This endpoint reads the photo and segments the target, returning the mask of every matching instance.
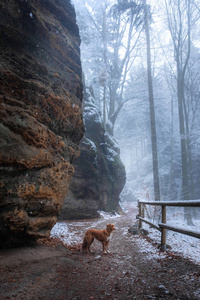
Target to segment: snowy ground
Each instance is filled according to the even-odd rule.
[[[102,219],[103,220],[109,219],[109,222],[117,223],[117,218],[121,218],[120,214],[111,216],[111,214],[101,213],[101,218],[96,220],[82,221],[76,221],[58,222],[53,228],[51,232],[51,237],[56,237],[62,240],[65,244],[70,245],[74,245],[78,243],[82,243],[83,236],[86,230],[92,227],[101,228]],[[171,251],[175,254],[181,255],[186,258],[200,265],[200,239],[195,238],[182,234],[177,233],[172,231],[167,231],[167,244],[171,246]],[[160,252],[158,248],[154,246],[141,236],[131,236],[130,239],[135,239],[136,237],[141,252],[145,254],[148,259],[161,259],[166,257],[166,254],[164,252]],[[179,209],[168,212],[167,221],[171,225],[173,224],[174,226],[181,227],[193,230],[200,232],[200,221],[196,220],[193,221],[196,226],[189,227],[184,224],[183,216],[183,212]],[[160,232],[155,229],[149,227],[147,224],[143,223],[143,228],[147,229],[149,233],[148,237],[155,243],[160,243],[161,236]],[[137,206],[135,202],[128,206],[126,204],[127,212],[131,207],[133,208]],[[128,234],[127,225],[125,223],[123,230],[123,234]],[[129,222],[128,226],[131,225]]]
[[[172,249],[170,251],[174,253],[174,254],[181,255],[185,258],[187,258],[196,263],[200,265],[200,240],[196,238],[191,237],[181,234],[170,231],[168,231],[167,236],[167,241],[168,245],[170,245]],[[160,251],[154,246],[146,240],[141,238],[138,238],[138,243],[140,246],[141,252],[146,253],[148,258],[150,259],[157,258],[163,258],[167,255],[164,252],[160,253]],[[149,231],[149,235],[150,239],[156,243],[160,243],[161,238],[161,234],[156,230],[152,228],[149,228],[149,226],[145,224],[143,227]]]
[[[77,243],[82,243],[84,233],[90,228],[93,227],[97,227],[98,229],[98,225],[102,223],[102,220],[106,220],[106,219],[110,220],[118,218],[121,216],[117,214],[112,216],[108,213],[102,212],[100,212],[100,218],[98,219],[86,221],[69,221],[57,222],[51,231],[51,237],[55,237],[61,239],[65,244],[70,245],[74,245]],[[80,237],[80,231],[82,235]],[[84,227],[84,231],[83,233],[83,229]]]
[[[169,230],[167,230],[167,241],[166,239],[167,244],[171,246],[173,252],[177,254],[181,255],[186,258],[188,258],[196,263],[200,264],[200,239],[179,233],[174,232]],[[193,231],[200,232],[200,220],[197,220],[193,219],[194,226],[189,226],[185,223],[184,219],[184,215],[183,208],[178,207],[180,208],[172,208],[174,209],[167,208],[167,223],[175,227],[177,227]],[[161,233],[157,230],[149,227],[148,224],[143,223],[143,228],[147,229],[149,232],[149,236],[152,240],[156,242],[160,242],[161,238]]]

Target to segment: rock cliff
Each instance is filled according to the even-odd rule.
[[[0,246],[22,243],[30,239],[48,236],[52,227],[56,222],[65,198],[74,170],[71,164],[74,158],[79,157],[79,142],[83,135],[84,129],[81,106],[82,96],[82,85],[81,80],[82,74],[79,49],[80,39],[74,11],[69,0],[34,0],[30,1],[20,0],[1,0],[0,5],[0,136]]]
[[[118,145],[113,136],[106,133],[104,129],[101,115],[89,90],[86,91],[84,99],[85,101],[84,118],[86,131],[80,145],[81,151],[80,157],[76,160],[74,165],[75,169],[74,175],[69,187],[69,191],[65,200],[59,219],[85,219],[98,217],[98,211],[101,210],[108,212],[117,212],[121,211],[119,203],[120,199],[119,197],[126,181],[126,177],[125,168],[120,159],[120,153]]]

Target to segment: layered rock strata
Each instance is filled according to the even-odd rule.
[[[101,114],[95,102],[88,88],[84,98],[85,102],[84,117],[86,130],[85,135],[80,144],[81,154],[74,165],[75,171],[74,175],[69,187],[69,191],[65,200],[59,219],[84,219],[99,217],[99,211],[112,212],[121,212],[120,201],[120,194],[126,182],[126,177],[125,168],[120,158],[120,152],[118,144],[114,138],[114,137],[105,132],[102,119]]]
[[[0,5],[0,137],[0,246],[22,243],[40,237],[45,237],[49,235],[51,229],[56,222],[61,209],[74,171],[72,161],[79,156],[79,142],[83,135],[84,129],[81,106],[82,96],[82,84],[81,80],[82,74],[79,49],[80,39],[74,11],[69,0],[34,0],[30,1],[20,0],[1,0]]]

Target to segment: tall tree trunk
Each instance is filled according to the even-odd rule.
[[[156,126],[155,115],[154,103],[153,86],[152,79],[151,66],[151,62],[150,41],[149,26],[148,15],[148,11],[147,7],[146,0],[143,0],[144,7],[145,29],[146,36],[147,56],[147,69],[148,83],[149,99],[150,113],[151,133],[152,150],[153,168],[154,191],[154,194],[155,200],[159,201],[160,199],[160,189],[159,176],[158,165],[157,144]]]
[[[104,71],[103,89],[103,121],[105,131],[106,129],[106,78],[107,74],[104,73],[107,72],[107,67],[106,69],[107,63],[107,37],[106,32],[107,28],[106,19],[106,11],[107,10],[103,9],[103,54],[104,68],[103,73]]]
[[[192,162],[191,147],[190,137],[189,122],[189,118],[188,113],[186,108],[186,104],[184,100],[184,109],[185,121],[186,139],[187,150],[188,160],[188,176],[189,186],[189,190],[188,195],[189,193],[189,199],[195,199],[194,185],[193,172]]]
[[[184,93],[185,85],[185,75],[188,64],[190,58],[191,40],[190,32],[191,28],[191,24],[190,20],[191,14],[191,0],[178,0],[177,2],[165,0],[165,5],[167,10],[168,26],[170,31],[174,46],[174,52],[176,64],[177,74],[177,96],[178,102],[179,124],[180,137],[181,149],[181,160],[182,164],[181,187],[182,185],[181,197],[184,201],[190,199],[189,187],[188,164],[188,151],[187,146],[186,127],[187,125],[186,114],[184,114],[185,97]],[[184,208],[184,215],[188,225],[192,225],[191,208]]]
[[[182,187],[181,196],[183,200],[189,200],[190,198],[189,188],[188,169],[188,162],[187,143],[186,132],[185,128],[184,107],[184,75],[180,69],[178,63],[177,64],[177,91],[178,101],[179,121],[180,138],[181,142],[181,152],[182,172]],[[187,222],[188,225],[193,225],[192,218],[191,208],[185,207],[184,210],[184,218]],[[177,62],[179,62],[179,59],[177,59]]]
[[[106,131],[106,87],[104,84],[103,91],[103,122],[104,128]]]
[[[183,89],[184,91],[184,85],[183,80],[181,80],[182,75],[180,70],[178,70],[177,79],[177,89],[178,93],[177,94],[178,98],[178,102],[179,122],[180,137],[181,145],[181,150],[182,170],[182,199],[184,200],[188,200],[189,198],[189,190],[188,173],[187,154],[187,150],[186,137],[184,120],[183,103],[184,94]]]
[[[116,104],[117,88],[118,90],[121,74],[119,73],[123,71],[121,70],[120,69],[119,53],[120,43],[120,38],[119,40],[120,32],[120,26],[121,22],[120,17],[119,15],[118,18],[116,39],[116,40],[114,44],[114,49],[113,63],[111,67],[111,79],[109,88],[110,94],[110,100],[108,116],[109,120],[112,117],[115,112]]]
[[[174,136],[173,138],[174,130],[174,103],[173,98],[172,96],[171,103],[171,148],[170,163],[170,167],[169,182],[168,187],[167,194],[171,196],[169,197],[172,197],[172,182],[173,176],[174,160]]]

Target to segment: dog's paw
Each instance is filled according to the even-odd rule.
[[[106,254],[111,252],[108,250],[104,250],[103,253]]]

